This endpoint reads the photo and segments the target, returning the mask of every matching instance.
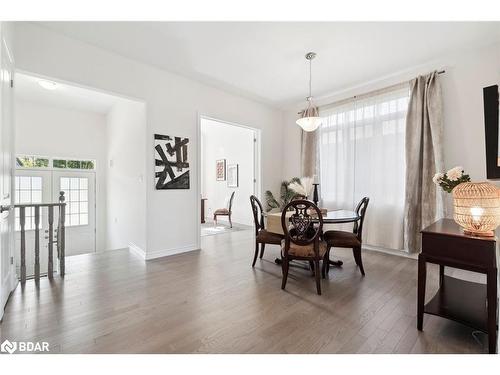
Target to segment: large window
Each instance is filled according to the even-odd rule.
[[[400,88],[394,90],[354,99],[321,112],[323,123],[319,131],[319,168],[323,206],[330,208],[353,208],[362,197],[368,196],[370,201],[363,230],[366,244],[379,247],[403,250],[403,221],[405,178],[405,123],[409,97],[409,88]]]

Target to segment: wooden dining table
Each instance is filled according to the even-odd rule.
[[[353,223],[358,221],[361,217],[355,211],[340,209],[335,210],[329,210],[323,213],[322,217],[323,219],[323,224],[334,224]],[[281,223],[281,218],[282,212],[272,212],[265,214],[266,222],[266,227],[267,231],[283,235],[284,234]],[[342,266],[343,262],[340,260],[329,260],[329,263],[334,266]],[[274,263],[281,264],[281,258],[276,258]],[[292,216],[293,210],[288,213],[287,211],[287,216]],[[319,219],[313,217],[312,220],[313,221],[319,222]]]

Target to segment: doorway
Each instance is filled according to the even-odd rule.
[[[253,218],[249,203],[250,194],[260,196],[260,165],[259,161],[260,139],[260,131],[254,128],[205,117],[200,117],[200,168],[201,222],[201,237],[251,229],[253,225]]]
[[[51,203],[59,201],[59,192],[63,190],[66,205],[65,226],[65,256],[72,256],[128,248],[131,244],[145,249],[145,201],[146,117],[146,106],[144,102],[46,77],[42,77],[26,72],[16,72],[16,176],[17,190],[16,203]],[[41,221],[40,251],[47,251],[47,212]],[[26,241],[35,241],[34,234],[26,232]],[[16,247],[16,258],[19,257],[19,242]],[[27,249],[32,249],[31,243],[26,243]],[[40,259],[46,258],[42,252]]]

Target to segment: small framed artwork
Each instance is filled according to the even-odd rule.
[[[234,164],[232,165],[228,165],[227,170],[227,186],[230,187],[238,187],[238,164]]]
[[[216,180],[219,181],[225,181],[226,179],[226,159],[221,159],[216,161]]]

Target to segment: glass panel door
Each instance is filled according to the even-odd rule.
[[[66,206],[65,224],[66,228],[66,256],[95,252],[95,180],[95,172],[82,172],[67,170],[63,171],[53,171],[53,201],[59,200],[59,192],[64,191]]]

